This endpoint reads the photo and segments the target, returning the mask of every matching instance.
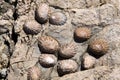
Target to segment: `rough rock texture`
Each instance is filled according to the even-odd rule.
[[[106,77],[107,76],[108,76],[110,72],[111,74],[111,69],[108,67],[102,66],[104,67],[98,67],[94,69],[83,71],[77,72],[72,74],[66,75],[60,78],[54,78],[51,80],[107,80]]]
[[[27,80],[27,69],[33,66],[36,66],[40,68],[42,72],[41,75],[41,80],[95,80],[119,80],[120,66],[120,39],[120,18],[120,0],[0,0],[0,79],[3,80]],[[38,62],[39,55],[41,54],[40,50],[38,47],[38,37],[44,35],[50,36],[54,37],[61,45],[72,43],[71,42],[75,44],[77,49],[76,53],[74,57],[70,58],[71,59],[75,60],[79,66],[78,72],[77,72],[70,74],[65,75],[61,77],[58,75],[57,68],[57,62],[54,67],[46,68],[42,67]],[[42,29],[39,34],[35,35],[30,35],[25,33],[23,29],[23,24],[24,26],[25,21],[31,20],[35,20],[35,12],[36,8],[42,3],[46,3],[49,5],[50,9],[48,13],[48,15],[49,15],[54,12],[61,12],[65,14],[67,18],[66,24],[62,25],[53,25],[49,23],[49,19],[45,24],[41,24]],[[93,68],[91,69],[86,70],[82,69],[82,59],[86,53],[90,55],[91,54],[87,51],[89,42],[96,38],[104,38],[109,44],[109,48],[108,52],[104,55],[98,58],[96,58],[96,61]],[[78,42],[74,38],[74,30],[79,27],[87,27],[91,29],[92,34],[90,38],[86,41],[82,42]],[[58,57],[59,56],[56,51],[55,56],[57,57],[58,61],[63,59]],[[95,58],[95,57],[91,55],[91,56]]]

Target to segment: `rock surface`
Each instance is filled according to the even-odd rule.
[[[102,67],[98,67],[94,69],[83,71],[77,72],[72,74],[66,75],[60,78],[54,78],[51,80],[107,80],[106,77],[107,76],[108,76],[110,72],[111,74],[111,69],[108,67],[104,66]]]
[[[41,80],[118,80],[120,79],[119,75],[120,71],[120,46],[120,18],[120,0],[0,0],[0,80],[28,80],[27,77],[27,71],[30,67],[35,66],[37,66],[41,71]],[[54,67],[46,68],[42,67],[39,63],[38,61],[39,57],[42,53],[39,48],[38,45],[38,37],[39,37],[44,35],[51,36],[59,42],[60,46],[63,45],[67,44],[72,43],[76,45],[76,53],[73,57],[69,58],[72,59],[77,62],[79,68],[77,72],[60,76],[59,75],[57,71],[57,62]],[[24,26],[25,21],[31,20],[35,20],[37,21],[35,18],[35,14],[36,8],[42,3],[46,3],[49,7],[49,11],[47,15],[49,20],[49,18],[50,14],[56,12],[62,12],[66,17],[67,18],[66,22],[62,25],[56,25],[50,24],[48,19],[46,23],[42,24],[38,23],[41,25],[41,31],[37,34],[36,35],[26,34],[23,29],[23,24]],[[109,49],[106,54],[97,58],[93,56],[88,52],[88,48],[89,42],[97,38],[103,38],[107,41],[109,45]],[[74,37],[74,30],[80,27],[88,27],[91,31],[91,37],[87,40],[82,42],[78,42]],[[90,69],[85,70],[81,67],[83,66],[82,61],[83,57],[87,54],[92,56],[95,60],[94,67],[90,68]],[[58,55],[58,50],[54,53],[58,60],[58,61],[63,60],[67,60],[62,58]]]

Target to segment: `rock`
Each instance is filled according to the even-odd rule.
[[[12,79],[12,80],[17,79],[22,79],[20,80],[27,78],[26,71],[27,69],[33,66],[37,63],[39,55],[40,55],[39,48],[35,46],[37,46],[37,44],[35,45],[34,43],[33,47],[29,47],[25,44],[21,44],[19,40],[19,44],[18,42],[15,47],[15,51],[14,51],[12,56],[10,60],[10,66],[11,64],[10,71],[8,74],[9,74],[8,79],[12,77],[11,76],[15,75],[14,76]],[[21,75],[22,74],[24,75]]]
[[[109,75],[107,79],[107,80],[111,80],[118,79],[119,80],[120,79],[119,75],[120,77],[119,73],[120,75],[120,68],[117,68],[113,69],[113,70]]]
[[[101,1],[99,0],[93,0],[95,1],[89,0],[84,1],[86,0],[73,0],[75,1],[71,0],[63,0],[65,1],[57,0],[47,0],[49,4],[53,6],[57,6],[61,8],[71,8],[69,9],[74,8],[81,9],[86,8],[99,6],[101,3]],[[105,2],[104,1],[104,3],[105,3]]]
[[[101,31],[92,37],[90,41],[91,41],[96,38],[102,38],[106,39],[109,45],[109,49],[107,53],[103,56],[99,58],[98,59],[95,65],[96,66],[115,66],[113,67],[117,66],[120,66],[120,65],[119,61],[120,63],[119,58],[120,48],[119,47],[120,43],[119,38],[120,40],[119,32],[120,34],[120,25],[119,27],[120,24],[118,23],[114,23],[114,24],[107,26]]]
[[[73,25],[80,26],[85,26],[83,25],[91,26],[98,25],[100,21],[99,22],[99,17],[95,9],[73,9],[72,11],[76,12],[72,15],[71,14],[72,18],[72,21],[71,21]]]
[[[119,60],[120,54],[120,21],[120,0],[0,0],[0,66],[0,78],[2,75],[5,79],[12,80],[27,80],[27,71],[30,67],[35,66],[39,67],[41,70],[41,80],[68,80],[66,79],[73,80],[119,80],[119,76],[120,70],[119,71],[120,63],[120,58]],[[68,44],[72,42],[76,45],[76,54],[69,58],[75,61],[79,66],[77,72],[64,75],[65,76],[61,77],[60,76],[57,71],[57,64],[49,68],[45,68],[39,64],[38,60],[41,53],[38,46],[38,37],[45,35],[53,37],[58,41],[60,45],[63,45]],[[64,24],[60,25],[56,25],[50,24],[50,21],[48,21],[44,24],[41,24],[42,29],[39,34],[33,35],[26,35],[23,29],[23,25],[26,21],[31,20],[35,20],[36,15],[35,13],[36,9],[41,3],[45,3],[49,5],[49,13],[46,9],[46,15],[41,17],[47,18],[45,20],[45,21],[49,18],[51,13],[57,12],[61,12],[64,13],[67,18],[67,20]],[[89,53],[87,49],[88,47],[89,42],[94,40],[96,38],[103,38],[107,41],[109,45],[109,49],[106,54],[98,58],[97,58]],[[91,36],[87,40],[83,42],[79,42],[74,39],[74,30],[79,27],[89,27],[91,30]],[[59,58],[58,52],[56,50],[55,56],[57,57],[58,61],[62,60],[66,60],[67,59]],[[87,66],[83,66],[82,61],[83,57]],[[84,59],[84,57],[86,53],[90,56],[90,58],[86,57]],[[94,58],[96,62],[95,62],[93,67],[92,59]],[[86,67],[88,69],[82,69],[82,67]],[[88,64],[92,63],[92,67]],[[6,77],[6,69],[8,74]],[[31,26],[34,27],[33,23]],[[34,30],[37,31],[38,29]],[[53,46],[53,44],[50,45]],[[44,8],[43,11],[44,13]]]
[[[106,80],[105,76],[107,76],[111,71],[111,69],[110,68],[106,66],[101,66],[103,67],[96,67],[98,68],[88,70],[82,71],[77,72],[72,74],[66,75],[62,77],[56,78],[57,79],[53,78],[52,80],[69,80],[67,79],[72,80],[94,80],[95,79]],[[104,74],[104,75],[103,76],[103,74]]]
[[[48,30],[47,29],[46,34],[52,36],[57,39],[60,43],[61,44],[66,44],[70,42],[71,42],[71,41],[73,38],[73,30],[72,26],[70,22],[71,21],[70,17],[68,13],[66,13],[67,18],[67,22],[63,25],[51,25],[47,28]],[[69,17],[69,18],[68,19],[68,17]],[[66,35],[66,33],[67,33],[67,34]]]
[[[100,18],[99,17],[100,21],[100,24],[105,26],[106,25],[115,23],[114,22],[114,20],[117,14],[116,11],[115,6],[110,4],[105,4],[107,5],[104,5],[97,9],[98,14]]]
[[[70,11],[76,12],[70,16],[74,17],[72,19],[72,24],[78,26],[85,26],[83,25],[90,26],[101,25],[106,26],[104,25],[112,24],[113,23],[116,16],[116,11],[115,6],[114,6],[110,4],[106,4],[102,6],[97,8],[89,9],[73,9]]]

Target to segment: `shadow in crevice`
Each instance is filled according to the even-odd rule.
[[[4,0],[4,1],[13,5],[16,7],[17,5],[18,0],[15,0],[15,2],[11,2],[10,0]]]
[[[58,6],[50,5],[52,7],[56,9],[64,10],[65,9]]]
[[[16,45],[16,42],[17,44],[19,34],[15,33],[14,27],[13,26],[12,33],[12,39]]]
[[[13,16],[14,20],[17,20],[18,16],[17,12],[16,11],[15,9]]]

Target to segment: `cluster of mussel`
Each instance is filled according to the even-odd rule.
[[[76,72],[77,71],[78,71],[79,66],[77,62],[71,58],[75,56],[77,52],[76,51],[76,45],[73,43],[66,44],[64,45],[60,45],[60,44],[56,39],[51,36],[45,35],[41,35],[43,36],[39,36],[38,41],[38,46],[41,52],[41,56],[40,54],[38,61],[39,60],[40,65],[46,68],[54,67],[56,64],[57,68],[57,71],[59,75],[63,75]],[[40,32],[42,28],[41,29],[41,24],[45,24],[48,20],[50,24],[55,25],[64,25],[66,23],[67,19],[66,15],[64,13],[60,12],[54,12],[49,14],[49,7],[46,3],[42,3],[36,10],[35,13],[35,20],[27,21],[24,23],[23,28],[24,32],[27,34],[36,35]],[[86,69],[92,68],[94,66],[95,62],[94,56],[101,56],[105,54],[108,50],[109,47],[107,41],[106,41],[103,39],[96,39],[91,41],[90,42],[88,46],[88,53],[92,54],[92,56],[87,56],[83,58],[83,67]],[[84,41],[88,40],[91,36],[91,29],[90,29],[86,27],[80,27],[76,29],[75,28],[74,34],[73,32],[75,40],[84,42]],[[39,80],[41,76],[41,71],[37,66],[33,66],[28,69],[28,79],[31,80]]]

